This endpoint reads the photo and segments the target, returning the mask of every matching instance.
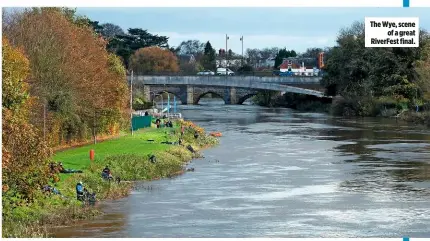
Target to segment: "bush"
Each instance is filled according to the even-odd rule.
[[[408,112],[403,112],[400,116],[401,119],[405,121],[410,122],[417,124],[421,124],[425,125],[430,126],[430,112],[428,111],[424,112],[406,111]]]
[[[350,98],[336,97],[333,101],[330,112],[334,115],[339,116],[376,116],[380,113],[381,107],[379,103],[375,100],[371,98]]]

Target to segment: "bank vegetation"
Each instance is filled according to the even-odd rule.
[[[159,148],[159,164],[151,166],[147,164],[139,166],[135,163],[146,160],[145,149],[140,153],[108,153],[112,150],[118,151],[130,144],[123,131],[128,131],[130,124],[129,88],[126,78],[128,60],[138,49],[147,48],[156,54],[160,46],[167,44],[167,37],[152,35],[142,29],[129,29],[127,34],[120,32],[110,25],[101,25],[83,16],[76,15],[75,10],[66,8],[29,8],[3,12],[2,65],[2,202],[3,206],[2,225],[2,237],[35,237],[48,235],[47,227],[52,224],[68,223],[72,220],[91,217],[97,213],[94,209],[86,210],[76,199],[74,188],[78,179],[86,182],[98,195],[101,199],[125,195],[129,189],[127,182],[110,185],[100,179],[101,166],[109,164],[127,180],[144,180],[164,177],[181,168],[184,160],[191,157],[184,147]],[[82,151],[80,159],[68,162],[65,156],[58,159],[54,151],[87,144],[94,139],[114,139],[125,145],[98,152],[98,157],[104,157],[91,164],[79,165],[81,161],[88,160],[88,150],[78,148],[71,150]],[[63,161],[67,168],[76,168],[82,170],[83,174],[52,175],[48,164],[53,161]],[[40,190],[47,184],[54,186],[64,195],[47,195]],[[131,174],[129,165],[142,167],[142,175]],[[203,135],[197,140],[203,144],[208,139]],[[193,144],[197,150],[200,145],[193,138]],[[146,149],[151,149],[161,144],[156,144]],[[128,41],[120,41],[121,37]],[[99,147],[100,143],[91,148]],[[145,49],[138,52],[145,53]]]
[[[334,97],[331,104],[324,99],[288,94],[281,96],[277,93],[262,92],[255,99],[257,104],[268,106],[283,106],[307,111],[312,110],[326,111],[334,115],[355,117],[373,116],[397,117],[407,121],[424,124],[430,124],[430,36],[425,30],[420,30],[419,47],[413,48],[390,47],[384,48],[365,48],[365,32],[364,23],[356,22],[349,27],[342,29],[337,37],[337,45],[327,50],[325,64],[323,69],[324,73],[321,84],[325,87],[327,95]]]

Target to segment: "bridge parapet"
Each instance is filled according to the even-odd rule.
[[[208,82],[213,82],[228,81],[232,83],[239,81],[242,83],[250,83],[254,82],[267,83],[293,84],[296,85],[303,84],[307,85],[311,84],[320,85],[321,77],[289,76],[262,77],[254,76],[151,76],[137,75],[134,80],[141,81],[145,80],[145,84],[166,84],[174,82],[179,82],[185,84],[200,84],[207,85]]]

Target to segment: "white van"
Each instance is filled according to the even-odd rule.
[[[234,72],[227,68],[217,68],[217,73],[215,74],[220,75],[230,75],[230,76],[234,75]]]

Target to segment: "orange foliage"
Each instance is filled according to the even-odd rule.
[[[136,51],[132,56],[130,60],[130,66],[135,73],[149,74],[147,73],[160,73],[173,72],[175,73],[179,71],[178,59],[172,52],[166,49],[163,49],[159,47],[145,47],[147,48],[142,48]]]
[[[4,153],[6,153],[6,160],[3,160],[3,184],[6,184],[30,198],[35,190],[47,181],[47,160],[52,155],[52,151],[46,145],[43,141],[37,134],[34,127],[25,120],[18,116],[8,109],[3,109],[3,120],[2,129],[3,145],[2,149]]]
[[[180,125],[187,128],[191,128],[192,129],[200,134],[204,134],[205,131],[203,127],[198,126],[192,122],[191,121],[187,121],[181,120],[180,123]]]
[[[47,182],[46,176],[47,170],[46,161],[51,156],[52,152],[45,144],[37,134],[37,130],[32,125],[28,123],[28,113],[31,107],[31,101],[29,101],[26,85],[22,81],[27,78],[28,66],[28,61],[21,51],[10,46],[8,41],[4,37],[2,46],[3,54],[3,64],[2,75],[4,76],[3,83],[3,96],[7,101],[2,107],[2,171],[3,191],[6,192],[11,188],[30,199],[39,186]]]
[[[110,56],[106,50],[106,42],[101,38],[97,37],[89,26],[73,24],[59,9],[43,8],[24,11],[17,21],[9,26],[4,33],[11,39],[16,46],[22,46],[29,58],[31,70],[31,94],[39,97],[39,106],[33,114],[33,121],[41,129],[43,121],[43,109],[41,102],[47,99],[52,114],[48,113],[48,135],[54,146],[81,139],[90,138],[92,125],[95,112],[112,113],[108,121],[103,122],[106,126],[97,123],[100,135],[100,130],[107,130],[112,126],[118,125],[125,115],[128,103],[128,89],[124,70],[121,71],[122,66],[118,66],[114,57]]]
[[[28,92],[27,94],[28,87],[24,80],[29,74],[29,62],[20,49],[15,49],[10,45],[8,40],[3,36],[2,41],[3,59],[5,60],[2,64],[2,76],[3,80],[2,87],[2,106],[6,108],[13,109],[17,109],[21,107],[24,102],[28,99]]]

